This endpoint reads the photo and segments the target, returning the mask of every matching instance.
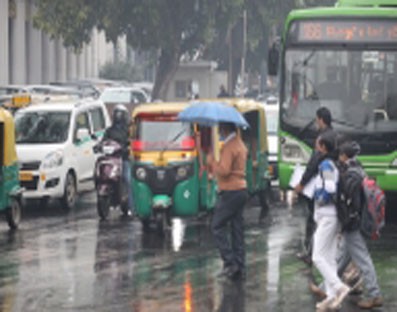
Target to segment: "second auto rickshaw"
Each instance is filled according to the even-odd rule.
[[[249,192],[251,196],[258,196],[261,207],[260,219],[262,218],[268,213],[268,198],[271,176],[269,170],[270,169],[268,159],[269,154],[268,147],[268,139],[266,123],[266,113],[262,104],[251,99],[235,98],[228,99],[217,99],[217,101],[233,107],[242,114],[245,119],[249,124],[249,128],[243,128],[239,130],[242,138],[248,150],[248,155],[246,167],[246,176],[248,192]],[[199,102],[205,102],[206,100],[202,100]],[[210,101],[216,101],[214,100],[207,100]]]

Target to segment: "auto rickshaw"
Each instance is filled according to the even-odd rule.
[[[252,196],[258,196],[261,207],[260,219],[262,218],[268,213],[268,197],[271,184],[271,179],[270,168],[268,160],[269,151],[268,150],[268,140],[266,122],[266,113],[262,104],[251,99],[237,98],[224,98],[222,99],[207,100],[210,101],[222,102],[235,108],[242,114],[249,125],[249,128],[239,130],[242,138],[248,150],[248,155],[246,167],[246,176],[248,192]],[[199,102],[205,102],[206,100],[202,100]]]
[[[203,151],[200,139],[198,126],[182,122],[177,119],[178,115],[189,103],[154,103],[137,106],[132,114],[132,122],[133,126],[132,133],[133,139],[131,144],[132,180],[132,188],[136,212],[146,229],[151,221],[155,221],[158,228],[162,229],[166,226],[170,225],[172,216],[182,217],[195,216],[209,212],[214,208],[216,201],[216,183],[210,179],[203,165]]]
[[[10,112],[0,107],[0,151],[1,169],[0,176],[1,174],[0,185],[0,211],[5,213],[6,221],[11,229],[15,229],[18,227],[21,217],[22,203],[21,205],[22,193],[22,189],[19,183],[19,171],[15,146],[15,134],[13,118]]]

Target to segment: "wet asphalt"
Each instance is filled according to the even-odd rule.
[[[195,312],[218,311],[253,312],[260,311],[315,311],[316,298],[309,291],[308,282],[312,276],[319,276],[295,257],[296,252],[300,251],[304,226],[304,207],[300,202],[290,206],[280,201],[272,201],[270,215],[262,222],[258,222],[259,208],[253,200],[245,212],[247,261],[247,278],[243,281],[232,282],[217,278],[221,263],[210,232],[208,218],[195,218],[184,220],[174,219],[172,227],[161,234],[153,228],[145,234],[139,221],[128,217],[122,217],[118,210],[112,211],[109,220],[100,223],[96,211],[96,201],[93,193],[86,193],[81,198],[75,210],[65,213],[55,201],[45,208],[34,205],[26,206],[20,230],[13,232],[9,231],[5,222],[0,223],[0,311],[172,311]],[[389,223],[379,241],[373,241],[369,244],[385,299],[384,307],[373,311],[397,311],[397,226]],[[358,297],[350,296],[344,304],[341,311],[347,312],[360,311],[353,303]]]

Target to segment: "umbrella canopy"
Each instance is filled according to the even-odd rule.
[[[179,120],[186,122],[196,123],[209,126],[214,125],[220,122],[228,122],[233,123],[237,126],[244,127],[249,127],[249,125],[241,113],[237,111],[234,107],[227,105],[221,102],[196,102],[183,110],[178,116]]]

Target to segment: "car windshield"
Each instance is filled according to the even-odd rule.
[[[105,103],[122,103],[126,104],[127,103],[131,103],[131,91],[129,90],[115,89],[105,89],[101,95],[99,99]]]
[[[354,134],[364,133],[370,135],[385,133],[388,134],[397,133],[397,52],[372,49],[367,51],[353,50],[327,50],[309,49],[291,49],[287,51],[285,62],[285,86],[283,91],[282,108],[282,123],[290,127],[301,128],[308,124],[315,116],[315,111],[322,106],[328,107],[332,114],[334,128],[340,132]]]
[[[278,111],[276,110],[266,110],[266,114],[267,130],[268,134],[272,134],[273,135],[277,134],[278,128]]]
[[[69,131],[70,117],[70,112],[57,112],[41,111],[39,112],[18,112],[15,117],[16,135],[16,142],[21,143],[38,144],[43,143],[50,144],[61,143],[67,140]]]
[[[153,121],[141,120],[138,125],[137,139],[143,142],[145,150],[151,150],[172,149],[179,149],[183,140],[190,135],[190,125],[177,121]]]

